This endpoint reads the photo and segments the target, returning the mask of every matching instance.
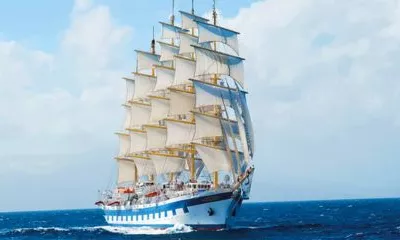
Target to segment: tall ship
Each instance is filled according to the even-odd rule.
[[[118,176],[112,189],[101,192],[97,204],[104,212],[104,217],[108,224],[117,226],[167,228],[181,223],[196,229],[228,229],[230,220],[236,216],[244,200],[249,199],[254,169],[253,159],[254,149],[254,141],[253,128],[246,98],[248,93],[244,87],[244,60],[239,54],[238,32],[218,25],[215,0],[211,20],[195,14],[193,6],[191,12],[180,11],[181,23],[175,21],[174,9],[169,22],[160,22],[162,30],[157,48],[153,30],[150,51],[136,50],[137,59],[136,70],[131,76],[123,78],[126,83],[126,102],[122,104],[127,114],[122,131],[117,133],[120,144],[119,155],[115,158],[118,168]]]

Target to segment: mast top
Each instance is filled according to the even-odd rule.
[[[194,8],[194,0],[192,0],[192,8],[191,12],[194,16],[195,11]]]
[[[172,13],[170,19],[171,25],[174,25],[175,21],[175,17],[174,13],[175,9],[175,0],[172,0]]]
[[[154,25],[153,27],[153,37],[151,43],[151,53],[154,54],[155,54],[155,34]]]
[[[214,25],[217,25],[217,19],[216,4],[216,0],[213,0],[213,19]]]

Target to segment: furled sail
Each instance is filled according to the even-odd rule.
[[[136,178],[136,169],[135,164],[133,161],[126,159],[118,159],[118,184],[129,183],[135,182]]]
[[[194,77],[195,73],[196,66],[196,62],[194,60],[186,58],[179,56],[175,56],[175,72],[173,84],[174,85],[191,84],[191,82],[189,79]]]
[[[132,158],[136,166],[138,174],[139,177],[152,175],[156,173],[154,165],[150,158],[143,158],[136,157]]]
[[[169,115],[175,115],[186,114],[193,110],[195,105],[195,95],[191,93],[180,91],[176,91],[171,89],[170,96],[169,94],[170,102],[170,106]]]
[[[150,96],[151,106],[151,111],[150,122],[153,123],[157,123],[167,117],[169,112],[170,106],[169,99],[167,98],[152,96]]]
[[[163,62],[168,61],[172,61],[174,60],[174,56],[179,54],[179,46],[177,46],[167,43],[158,41],[159,44],[161,49],[161,54],[160,61]]]
[[[197,28],[197,23],[194,21],[197,21],[208,22],[209,20],[199,16],[189,13],[182,11],[180,11],[181,15],[182,23],[182,28],[187,29]]]
[[[166,123],[168,131],[167,132],[167,139],[166,146],[169,147],[177,145],[185,144],[189,144],[192,142],[195,132],[195,124],[190,122],[181,121],[175,120],[167,120]]]
[[[151,160],[152,160],[156,170],[157,174],[175,173],[180,172],[184,169],[185,163],[185,159],[182,158],[178,156],[169,155],[157,154],[151,154]]]
[[[155,76],[148,75],[139,73],[134,73],[135,77],[135,84],[134,99],[146,98],[149,93],[154,89],[156,84],[156,80],[157,80]]]
[[[129,134],[121,133],[117,133],[117,134],[119,137],[120,143],[120,147],[118,157],[124,157],[128,156],[130,148],[130,138]]]
[[[153,151],[165,149],[167,137],[167,127],[146,125],[147,135],[147,145],[146,150],[149,151]]]
[[[147,124],[148,124],[150,120],[151,108],[150,104],[138,103],[133,103],[131,107],[131,127],[129,128],[141,128],[142,125]]]
[[[156,84],[154,88],[154,92],[155,91],[165,90],[173,84],[175,72],[175,69],[167,67],[161,66],[156,66],[157,79]]]
[[[160,65],[160,55],[155,54],[143,51],[137,50],[136,49],[137,55],[137,72],[141,72],[144,70],[152,69],[153,65]]]
[[[131,154],[135,154],[140,153],[146,151],[147,137],[147,135],[145,131],[140,131],[134,130],[136,131],[130,131],[130,152]]]
[[[202,145],[197,145],[196,143],[196,149],[199,155],[203,161],[207,169],[210,173],[220,171],[231,171],[232,169],[232,164],[231,160],[228,155],[227,151],[208,146]]]
[[[238,38],[238,32],[219,26],[210,24],[200,21],[196,21],[197,25],[198,25],[199,35],[199,43],[210,42],[221,42],[227,45],[233,49],[238,55],[239,53]]]
[[[197,55],[196,68],[196,76],[207,76],[215,74],[225,75],[229,76],[238,82],[239,84],[243,86],[244,80],[243,58],[216,51],[202,47],[198,46],[192,45],[195,49],[196,57]]]

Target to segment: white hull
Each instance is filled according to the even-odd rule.
[[[156,204],[151,204],[142,206],[132,207],[104,206],[105,215],[105,219],[109,225],[139,227],[146,226],[160,228],[165,228],[173,226],[176,224],[183,224],[198,229],[220,229],[227,228],[227,220],[239,209],[241,201],[240,198],[233,198],[229,191],[224,193],[207,193],[195,196],[186,196],[170,200]]]

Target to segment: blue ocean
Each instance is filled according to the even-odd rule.
[[[262,203],[248,203],[244,204],[237,218],[229,224],[235,229],[210,232],[195,231],[184,225],[165,229],[109,227],[104,221],[100,210],[79,210],[0,213],[0,239],[133,239],[172,239],[181,240],[202,239],[206,240],[223,239],[233,240],[238,239],[264,239],[271,240],[278,239],[282,240],[291,239],[400,239],[400,199],[377,199],[373,200],[314,201],[310,202]]]

